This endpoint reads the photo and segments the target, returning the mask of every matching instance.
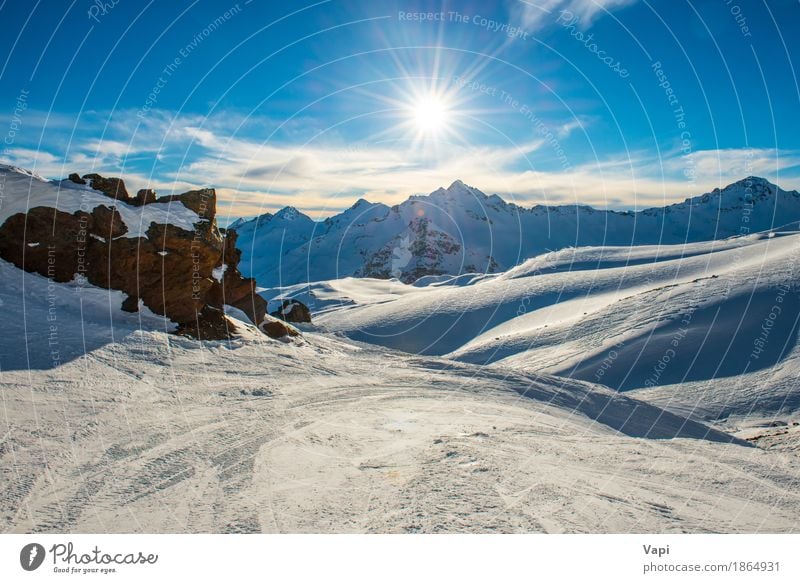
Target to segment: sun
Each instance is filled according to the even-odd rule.
[[[449,112],[446,103],[441,98],[434,96],[427,96],[418,100],[412,107],[413,119],[418,131],[423,134],[435,134],[442,130],[446,124]]]
[[[407,143],[410,149],[423,149],[432,155],[446,152],[446,146],[466,142],[463,135],[464,123],[474,112],[464,109],[465,101],[464,96],[458,94],[455,86],[445,86],[441,83],[428,83],[415,86],[398,87],[395,96],[381,96],[388,107],[384,110],[393,121],[375,134],[377,140],[400,139]]]

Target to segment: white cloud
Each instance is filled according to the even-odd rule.
[[[688,155],[684,161],[685,164],[693,165],[699,176],[736,176],[745,177],[750,175],[767,176],[775,176],[778,172],[800,165],[800,152],[792,151],[781,151],[773,149],[742,148],[740,149],[726,149],[694,152]]]
[[[560,171],[541,171],[527,164],[528,156],[536,152],[547,153],[548,144],[543,140],[535,140],[517,147],[451,146],[434,154],[426,150],[368,146],[347,148],[319,145],[292,147],[254,143],[244,139],[226,140],[210,132],[187,129],[207,150],[203,156],[181,169],[177,177],[184,180],[193,175],[205,176],[208,182],[228,187],[254,214],[289,204],[308,209],[329,209],[320,213],[328,214],[350,205],[356,197],[350,193],[357,188],[368,199],[394,204],[415,193],[427,193],[458,178],[489,193],[498,193],[521,204],[546,203],[556,204],[577,203],[616,208],[640,208],[674,203],[752,174],[776,180],[800,162],[798,152],[755,148],[699,151],[684,157],[677,149],[660,160],[640,151],[570,167]],[[566,133],[579,126],[571,123],[563,127]]]
[[[556,22],[563,10],[579,18],[583,26],[588,26],[597,18],[609,11],[635,3],[638,0],[519,0],[514,6],[525,27],[535,30]]]
[[[187,115],[176,118],[155,110],[147,120],[138,120],[128,112],[116,112],[108,126],[83,128],[86,133],[73,138],[65,154],[19,147],[6,151],[9,161],[55,179],[76,171],[82,174],[93,171],[125,178],[131,192],[141,188],[154,188],[164,195],[202,186],[214,186],[219,193],[221,215],[249,216],[292,204],[316,217],[329,215],[349,206],[359,197],[391,204],[400,203],[411,194],[428,193],[457,179],[524,205],[577,203],[616,208],[639,208],[673,203],[750,175],[761,175],[786,188],[797,188],[800,174],[800,152],[757,148],[696,151],[685,157],[677,148],[658,158],[641,150],[586,163],[576,163],[547,172],[536,163],[554,157],[552,144],[540,136],[518,146],[446,145],[436,148],[413,147],[408,144],[336,144],[313,141],[306,146],[276,142],[263,142],[237,133],[240,121]],[[560,139],[581,128],[585,121],[561,124],[557,133]],[[104,139],[96,137],[106,130]]]

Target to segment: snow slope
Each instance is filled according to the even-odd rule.
[[[0,302],[26,335],[4,334],[0,341],[1,354],[43,353],[52,295],[62,351],[74,336],[85,342],[86,354],[71,353],[58,363],[2,361],[2,416],[0,420],[0,524],[5,532],[794,532],[798,531],[800,465],[790,443],[770,433],[777,446],[766,451],[612,390],[585,382],[400,353],[314,332],[288,342],[273,341],[239,321],[240,336],[230,341],[205,343],[165,333],[161,319],[122,313],[104,290],[59,284],[1,263]]]
[[[578,205],[524,208],[457,181],[426,196],[413,196],[393,208],[360,200],[352,208],[319,223],[289,207],[276,215],[265,215],[249,221],[239,220],[233,226],[240,234],[237,246],[242,252],[245,275],[255,277],[263,288],[349,277],[397,278],[410,283],[421,277],[473,273],[497,273],[514,267],[527,259],[554,250],[578,246],[616,246],[673,244],[715,240],[769,229],[800,220],[800,192],[783,190],[761,178],[749,177],[723,188],[673,205],[634,212],[602,211]],[[286,211],[293,217],[291,221],[277,219]]]
[[[538,373],[545,372],[600,383],[618,390],[637,390],[636,395],[675,410],[714,419],[735,415],[787,415],[800,411],[800,400],[797,340],[800,313],[800,233],[772,232],[718,241],[677,246],[567,249],[537,257],[503,274],[480,278],[466,286],[433,285],[418,287],[392,282],[393,294],[384,301],[358,301],[321,311],[314,320],[326,329],[354,338],[417,354],[440,355],[466,362]],[[347,297],[358,297],[345,287],[358,285],[358,280],[325,283]],[[362,287],[378,285],[372,279]]]
[[[123,338],[142,327],[169,332],[176,330],[176,325],[167,318],[153,313],[140,301],[138,313],[123,312],[120,307],[127,296],[124,292],[98,288],[78,277],[70,284],[54,283],[39,275],[25,272],[0,258],[0,308],[3,314],[4,339],[0,357],[0,375],[12,370],[26,371],[50,369],[71,361],[107,344]]]

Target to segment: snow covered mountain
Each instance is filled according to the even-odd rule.
[[[785,191],[761,178],[749,177],[723,188],[673,205],[634,212],[603,211],[579,205],[524,208],[457,181],[426,196],[413,196],[396,207],[360,200],[347,211],[318,223],[292,208],[246,221],[240,220],[230,227],[239,232],[238,247],[242,252],[242,272],[266,288],[347,277],[397,278],[410,283],[423,276],[471,273],[495,273],[512,268],[527,259],[549,251],[578,246],[620,246],[688,243],[713,240],[765,230],[800,220],[800,192]]]
[[[292,207],[287,207],[274,214],[266,213],[247,221],[240,220],[231,224],[228,229],[238,233],[237,248],[243,251],[239,269],[244,269],[243,273],[248,273],[258,281],[269,281],[282,271],[282,264],[285,254],[290,250],[300,248],[311,239],[315,226],[315,222]],[[271,249],[271,253],[256,256],[247,249]]]
[[[11,532],[797,532],[799,511],[800,361],[797,345],[800,234],[784,230],[689,245],[572,248],[537,256],[501,274],[425,275],[410,285],[396,279],[346,278],[262,291],[270,299],[296,295],[314,309],[317,326],[308,323],[302,335],[268,335],[245,310],[230,306],[229,287],[214,293],[236,269],[235,231],[247,235],[247,222],[222,237],[208,229],[208,305],[226,315],[226,335],[176,335],[176,307],[187,305],[180,293],[162,314],[151,300],[181,281],[178,240],[194,241],[201,209],[186,193],[173,200],[120,197],[121,180],[51,183],[17,169],[5,169],[7,216],[0,232],[9,260],[0,259],[0,299],[5,333],[0,337],[0,384],[4,409],[0,431],[0,530]],[[259,219],[284,228],[251,232],[269,244],[314,245],[319,227],[339,234],[343,248],[357,247],[366,231],[385,239],[380,226],[394,210],[361,201],[321,226],[290,209]],[[418,221],[403,253],[390,254],[410,274],[450,263],[452,238],[441,226],[449,215],[465,223],[471,215],[446,191],[440,191],[434,211],[420,214],[432,197],[413,199],[403,211],[419,219],[434,214],[437,222]],[[84,219],[99,245],[85,277],[73,277],[70,221]],[[135,288],[106,284],[99,268],[113,262],[140,276],[136,311],[127,301]],[[50,248],[50,239],[59,243],[61,274],[32,269],[38,247]],[[129,243],[158,262],[136,268],[123,246]],[[315,270],[338,262],[336,247],[316,256]],[[166,239],[153,236],[161,223],[175,233]],[[361,269],[359,255],[347,256],[347,269]],[[414,246],[435,239],[437,254]],[[448,215],[434,212],[452,203]]]

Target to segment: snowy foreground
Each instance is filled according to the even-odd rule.
[[[700,371],[688,382],[642,387],[642,378],[603,387],[581,369],[597,371],[609,346],[618,346],[615,362],[637,371],[626,346],[641,346],[646,333],[661,339],[688,300],[698,303],[691,313],[704,314],[722,304],[722,318],[755,290],[770,298],[777,280],[791,281],[799,236],[766,235],[676,249],[585,250],[580,262],[561,254],[539,258],[505,274],[406,284],[351,279],[284,291],[316,300],[319,326],[288,342],[271,340],[240,322],[240,337],[230,342],[199,342],[170,334],[171,325],[146,311],[131,315],[118,310],[123,295],[82,284],[55,285],[0,261],[5,331],[2,338],[2,416],[0,420],[0,524],[4,532],[793,532],[800,530],[800,429],[797,412],[796,332],[781,333],[784,349],[769,349],[768,365],[733,377]],[[770,399],[760,407],[757,382],[763,382]],[[433,334],[454,321],[458,335]],[[686,347],[704,345],[687,332]],[[709,329],[698,314],[692,321]]]

